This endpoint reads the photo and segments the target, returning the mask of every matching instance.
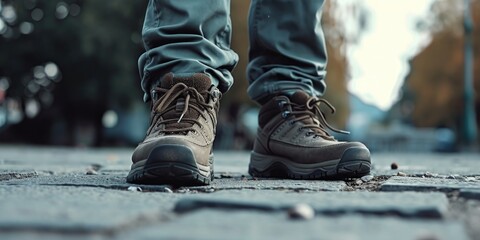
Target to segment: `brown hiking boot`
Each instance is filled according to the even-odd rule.
[[[204,74],[197,74],[187,77],[176,77],[172,74],[167,74],[160,82],[160,86],[152,90],[152,99],[151,122],[145,139],[134,151],[132,157],[133,164],[127,178],[127,182],[134,183],[140,183],[186,185],[200,185],[209,184],[213,178],[213,158],[212,149],[217,121],[217,116],[221,94],[219,90],[211,84],[209,77]]]
[[[334,108],[325,100],[312,97],[303,92],[298,91],[290,97],[278,95],[262,106],[259,115],[259,129],[252,153],[248,172],[255,177],[267,177],[301,179],[334,179],[366,176],[370,171],[370,152],[361,142],[340,142],[334,139],[325,129],[328,128],[337,132],[344,132],[333,128],[327,123],[323,114],[320,110],[320,104],[326,104],[334,113]]]

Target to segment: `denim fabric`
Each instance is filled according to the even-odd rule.
[[[142,80],[142,88],[146,94],[143,100],[148,100],[151,88],[165,74],[171,72],[178,74],[205,73],[211,76],[213,82],[222,92],[226,92],[234,82],[231,72],[238,61],[238,55],[230,49],[231,35],[230,0],[150,0],[147,9],[142,34],[144,45],[146,52],[140,56],[138,63],[140,75]]]
[[[326,86],[324,81],[327,59],[324,37],[321,25],[321,11],[324,0],[253,0],[250,7],[249,26],[249,36],[250,40],[249,61],[247,72],[249,83],[248,94],[254,100],[261,103],[269,99],[271,95],[280,92],[292,92],[299,88],[314,96],[319,96],[324,93]]]
[[[210,75],[215,85],[224,93],[234,84],[231,71],[238,61],[238,55],[230,49],[231,33],[230,0],[150,0],[147,10],[142,35],[146,51],[139,59],[139,69],[142,81],[142,88],[145,92],[145,101],[149,99],[149,91],[165,73],[171,72],[184,75],[199,72]],[[248,73],[249,88],[248,93],[253,100],[262,103],[274,94],[291,92],[299,88],[313,95],[322,95],[326,87],[324,80],[327,59],[323,32],[320,23],[323,0],[252,0],[249,17],[249,35],[250,41]]]

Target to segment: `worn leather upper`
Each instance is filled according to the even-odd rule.
[[[306,103],[311,98],[302,92],[298,92],[303,96],[288,97],[283,95],[275,97],[262,107],[259,118],[260,122],[256,140],[254,144],[254,152],[262,154],[280,156],[299,163],[317,163],[325,161],[340,159],[346,149],[354,147],[365,148],[364,144],[357,142],[341,142],[336,140],[329,134],[319,118],[318,114],[307,114],[306,112],[314,110],[308,108]],[[292,102],[291,98],[295,98],[296,102]],[[318,127],[310,127],[314,125]]]
[[[150,153],[155,147],[166,144],[181,145],[190,148],[194,154],[197,163],[207,167],[215,136],[215,130],[217,122],[217,116],[219,105],[220,93],[216,87],[212,85],[210,79],[205,74],[197,74],[187,77],[175,77],[172,73],[164,77],[159,88],[154,89],[152,100],[152,113],[150,126],[144,141],[137,146],[132,156],[133,163],[147,159]]]

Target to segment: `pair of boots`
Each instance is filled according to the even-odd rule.
[[[152,90],[151,95],[152,99],[151,122],[144,141],[138,145],[132,156],[133,163],[126,180],[131,183],[188,185],[200,185],[209,184],[213,179],[213,158],[212,147],[215,135],[221,93],[212,83],[207,75],[197,74],[187,77],[177,77],[172,74],[168,74],[161,79],[159,86]],[[264,177],[302,179],[336,179],[360,177],[369,173],[371,164],[369,150],[360,142],[338,142],[325,129],[341,132],[328,125],[319,105],[324,104],[334,110],[327,101],[310,96],[301,90],[289,95],[276,95],[261,107],[259,115],[259,127],[249,165],[249,174],[255,177]]]

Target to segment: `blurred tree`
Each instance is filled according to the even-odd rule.
[[[349,79],[349,64],[347,56],[347,48],[357,43],[367,26],[367,11],[364,7],[361,1],[352,1],[348,3],[344,2],[342,6],[339,1],[327,0],[325,4],[323,13],[322,24],[325,34],[327,46],[328,60],[326,81],[327,85],[327,90],[324,98],[331,102],[337,108],[337,113],[331,117],[332,124],[341,128],[345,128],[350,114],[350,105],[349,107],[350,94],[347,88],[347,83]]]
[[[11,127],[2,137],[5,142],[19,140],[40,143],[48,143],[51,138],[60,137],[65,139],[61,143],[78,144],[75,135],[87,129],[95,136],[93,140],[89,140],[87,145],[102,143],[102,132],[101,117],[106,110],[113,107],[126,108],[132,106],[132,102],[141,101],[141,97],[136,62],[142,51],[140,33],[146,1],[135,1],[53,0],[25,0],[23,1],[2,1],[3,9],[7,7],[14,10],[16,19],[10,23],[9,30],[0,37],[0,76],[7,76],[11,81],[12,88],[7,93],[10,97],[23,99],[36,96],[25,96],[25,86],[31,79],[27,73],[36,66],[49,62],[56,63],[62,74],[63,81],[56,85],[53,93],[54,101],[52,105],[41,111],[39,115],[32,119],[27,119],[19,124]],[[33,30],[27,34],[22,33],[21,26],[26,22],[32,24]]]
[[[416,56],[411,60],[411,71],[405,81],[403,89],[403,96],[399,102],[405,102],[404,106],[413,105],[405,108],[411,110],[404,113],[409,115],[413,124],[419,127],[449,127],[458,130],[461,123],[464,103],[463,93],[464,69],[464,43],[463,20],[463,1],[451,0],[440,0],[433,3],[430,20],[418,23],[419,31],[429,31],[431,35],[431,42]],[[476,100],[477,124],[480,122],[478,115],[480,108],[480,0],[474,0],[471,11],[473,15],[474,27],[474,80]]]

